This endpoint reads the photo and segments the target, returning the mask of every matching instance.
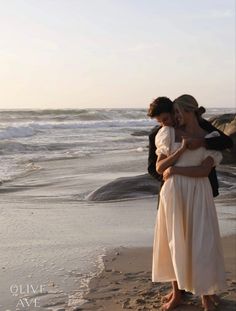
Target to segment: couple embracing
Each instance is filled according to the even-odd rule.
[[[149,107],[148,115],[158,121],[162,127],[156,129],[150,134],[149,163],[148,172],[158,179],[163,178],[164,182],[159,195],[159,203],[154,234],[152,270],[152,282],[172,282],[172,292],[165,297],[166,302],[163,306],[163,310],[171,310],[180,304],[184,290],[200,296],[205,311],[214,310],[219,301],[216,293],[224,289],[226,285],[223,254],[217,216],[213,198],[218,195],[218,185],[215,167],[223,159],[220,150],[232,147],[231,139],[215,128],[200,116],[205,109],[198,106],[196,99],[190,95],[182,95],[173,101],[165,97],[158,97]]]

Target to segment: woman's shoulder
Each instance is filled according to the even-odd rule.
[[[169,135],[172,134],[170,133],[174,131],[174,127],[168,126],[162,126],[158,132],[157,135]]]
[[[172,127],[167,126],[163,126],[158,132],[155,139],[156,151],[157,156],[160,154],[168,155],[170,152],[171,147],[173,138],[174,130],[174,128]]]
[[[162,144],[170,145],[174,138],[175,132],[174,128],[169,126],[163,126],[158,132],[155,138],[155,140],[156,146]]]

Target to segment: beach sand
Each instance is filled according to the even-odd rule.
[[[104,257],[104,263],[105,267],[99,276],[91,280],[90,285],[90,291],[86,296],[87,302],[75,310],[101,310],[108,311],[131,310],[160,310],[162,303],[160,299],[170,291],[171,283],[152,283],[151,278],[152,248],[148,247],[134,248],[128,248],[120,247],[111,252]],[[221,302],[217,309],[219,311],[236,311],[236,236],[232,235],[227,237],[222,238],[225,259],[227,279],[227,290],[220,294]],[[182,310],[191,311],[202,310],[199,297],[192,295],[186,294],[181,305],[174,310]]]

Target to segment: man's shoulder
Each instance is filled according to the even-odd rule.
[[[158,125],[154,127],[150,130],[149,136],[151,139],[154,135],[154,138],[159,130],[160,130],[161,126]]]
[[[203,118],[200,118],[199,123],[200,126],[205,130],[209,132],[210,132],[215,129],[214,128],[214,127],[210,122]]]

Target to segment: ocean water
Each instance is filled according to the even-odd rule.
[[[157,123],[147,117],[145,109],[80,109],[76,110],[0,110],[0,182],[8,181],[38,169],[37,162],[43,160],[51,160],[67,158],[85,157],[91,154],[103,153],[107,151],[141,149],[147,147],[147,136],[130,135],[136,131],[148,131]],[[228,113],[232,113],[234,109],[216,108],[211,108],[205,115],[206,118],[219,114]]]

